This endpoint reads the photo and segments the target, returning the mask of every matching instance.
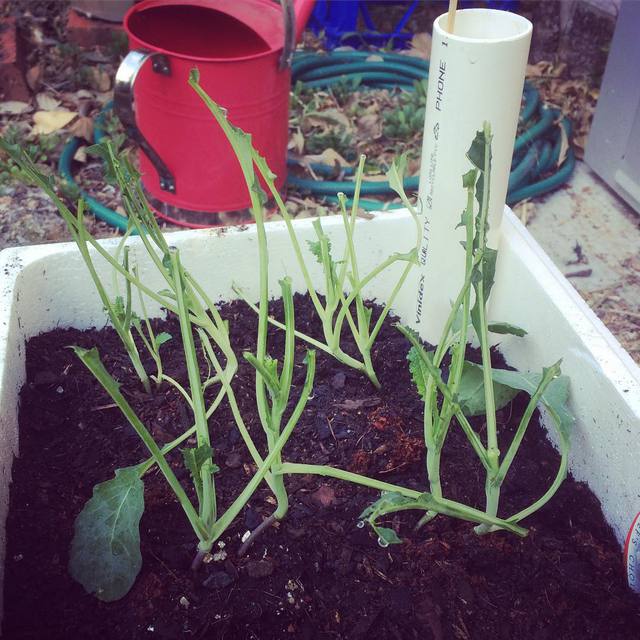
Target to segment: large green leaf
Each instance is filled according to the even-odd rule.
[[[485,414],[486,410],[483,375],[483,368],[470,362],[465,361],[457,393],[458,401],[463,412],[467,416],[475,416]],[[494,381],[494,394],[496,409],[500,409],[508,404],[517,394],[518,390],[507,385]]]
[[[568,437],[575,419],[567,407],[569,392],[569,377],[561,375],[552,380],[542,395],[541,402],[553,415],[564,438]],[[503,388],[509,388],[515,391],[526,391],[530,396],[535,393],[542,379],[542,374],[536,373],[526,373],[501,369],[492,369],[492,376],[494,383],[494,389]],[[484,405],[484,387],[482,383],[482,367],[473,363],[465,362],[463,373],[463,380],[466,374],[469,378],[467,385],[471,390],[473,380],[480,381],[481,386],[474,396],[476,401],[475,406],[477,413],[467,415],[477,415],[485,412],[483,405],[481,410],[480,404]],[[496,395],[496,408],[500,408],[497,393]],[[458,395],[461,396],[462,382],[461,382]],[[462,398],[459,396],[459,401],[462,407]]]
[[[142,562],[140,550],[139,524],[144,508],[144,487],[136,466],[116,470],[115,477],[94,487],[92,496],[87,502],[75,521],[75,531],[70,550],[69,570],[73,578],[84,586],[87,592],[95,594],[99,600],[112,601],[122,598],[131,588],[140,570]]]
[[[567,406],[569,394],[569,377],[565,375],[560,375],[553,380],[542,395],[541,402],[557,418],[558,426],[564,438],[568,438],[575,419]],[[531,395],[535,392],[542,378],[542,374],[536,373],[524,373],[513,371],[494,369],[492,375],[495,382],[526,392]]]

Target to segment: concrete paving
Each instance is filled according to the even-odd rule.
[[[640,216],[615,194],[585,164],[579,162],[569,185],[534,203],[520,204],[515,210],[532,234],[560,269],[595,310],[634,358],[640,363]]]

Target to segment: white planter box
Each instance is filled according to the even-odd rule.
[[[526,329],[530,334],[524,339],[501,336],[501,349],[510,365],[522,370],[537,370],[563,357],[563,372],[571,376],[571,406],[577,418],[569,467],[576,478],[587,482],[602,503],[604,513],[621,543],[640,505],[640,370],[508,209],[503,219],[500,256],[490,312],[491,319],[510,322]],[[56,327],[73,326],[79,328],[105,325],[105,314],[75,245],[68,243],[3,250],[0,256],[0,567],[4,566],[4,524],[6,519],[12,460],[18,452],[18,393],[25,380],[25,340]],[[239,229],[188,231],[171,234],[168,241],[180,249],[185,266],[203,283],[214,300],[232,299],[232,281],[243,285],[249,296],[257,298],[257,245],[254,227]],[[355,238],[362,272],[368,271],[392,252],[409,250],[414,238],[414,224],[407,213],[397,212],[378,215],[373,221],[359,220]],[[303,291],[303,285],[283,222],[268,224],[272,294],[278,295],[278,278],[285,274],[292,276],[295,291]],[[414,284],[408,280],[395,306],[395,312],[404,322],[411,323],[415,314],[416,300]],[[390,291],[401,265],[394,265],[374,283],[366,295],[382,300]],[[143,277],[152,288],[163,288],[159,276],[150,267],[135,240],[133,252]],[[339,255],[343,242],[341,222],[337,217],[325,220],[324,227]],[[309,219],[295,223],[302,242],[315,238]],[[320,266],[309,260],[312,273],[320,274]],[[115,248],[118,239],[105,241],[103,246]],[[428,290],[425,294],[426,314],[428,310]]]

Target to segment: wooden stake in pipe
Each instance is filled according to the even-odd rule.
[[[458,0],[449,0],[449,5],[447,23],[447,31],[452,34],[454,33],[456,12],[457,8]]]

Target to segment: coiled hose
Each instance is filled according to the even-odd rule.
[[[569,179],[575,166],[575,155],[569,144],[571,136],[571,122],[556,109],[546,107],[541,103],[538,91],[530,83],[525,83],[522,108],[509,181],[507,205],[555,190]],[[292,83],[308,88],[325,89],[341,84],[370,88],[402,89],[413,92],[415,82],[428,78],[429,63],[421,59],[395,53],[356,51],[335,51],[331,53],[296,53],[292,67]],[[286,182],[291,186],[335,202],[337,193],[342,192],[349,196],[353,196],[355,183],[351,180],[315,180],[290,174]],[[89,208],[97,218],[123,231],[127,230],[127,219],[102,204],[85,191],[79,190]],[[365,209],[378,210],[385,206],[380,200],[367,200],[366,196],[395,196],[388,182],[362,182],[360,206]],[[73,156],[82,143],[81,138],[71,138],[63,150],[58,167],[61,174],[69,183],[77,186],[71,170]],[[94,138],[96,143],[105,135],[103,129],[106,112],[112,108],[108,103],[96,119]],[[333,176],[336,168],[327,165],[313,163],[310,168],[319,176]],[[407,177],[404,182],[406,191],[417,191],[419,177]],[[345,177],[353,176],[354,169],[346,167],[342,170]],[[569,146],[562,164],[557,164],[565,146]],[[289,165],[297,165],[296,161],[290,158]]]
[[[515,143],[507,199],[508,204],[547,193],[567,182],[575,166],[575,155],[570,146],[562,163],[558,168],[558,161],[563,150],[563,139],[569,144],[572,123],[556,109],[548,108],[541,103],[538,90],[526,82],[519,125],[519,134]],[[294,57],[292,69],[292,82],[310,88],[326,89],[341,83],[373,88],[399,88],[414,91],[414,81],[428,78],[429,63],[421,59],[396,53],[357,51],[336,51],[329,54],[301,53]],[[336,193],[343,192],[348,196],[353,195],[355,182],[328,180],[319,181],[290,174],[287,181],[290,185],[334,201]],[[393,195],[388,182],[364,182],[361,189],[361,195]],[[329,176],[334,174],[335,168],[326,165],[312,163],[311,168],[317,175]],[[404,183],[406,191],[418,190],[418,177],[407,177]],[[383,205],[378,201],[360,201],[362,208],[379,209]],[[353,169],[345,168],[344,176],[353,175]]]

